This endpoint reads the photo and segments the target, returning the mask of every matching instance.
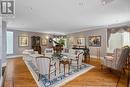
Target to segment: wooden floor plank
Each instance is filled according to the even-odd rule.
[[[13,59],[9,59],[7,65],[6,71],[5,74],[5,78],[4,87],[37,87],[37,85],[30,72],[22,59],[23,58],[15,58]]]

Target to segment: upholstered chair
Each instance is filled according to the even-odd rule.
[[[42,54],[37,54],[39,53],[35,51],[33,55],[32,53],[30,56],[32,62],[35,66],[36,68],[37,66],[36,61],[36,57],[43,56]]]
[[[76,66],[78,70],[80,67],[81,67],[83,58],[83,52],[79,53],[78,52],[77,56],[74,57],[76,58],[70,58],[71,62],[71,66]]]
[[[27,49],[22,52],[23,54],[23,59],[25,60],[29,60],[30,61],[31,60],[30,55],[33,54],[34,54],[34,50],[32,49]]]
[[[56,64],[55,62],[52,66],[51,62],[51,58],[42,56],[41,57],[37,57],[36,60],[38,70],[39,74],[39,78],[40,80],[40,76],[43,75],[48,75],[48,79],[50,79],[51,72],[52,74],[54,72],[56,76]]]
[[[53,48],[45,48],[45,51],[44,52],[46,57],[50,57],[51,58],[54,52]]]
[[[63,48],[61,55],[62,54],[66,56],[69,56],[69,48]]]
[[[105,56],[103,60],[102,61],[102,67],[104,65],[105,66],[112,69],[119,70],[123,69],[124,66],[129,55],[130,49],[129,47],[125,47],[121,48],[116,48],[114,51],[113,55],[111,56]]]
[[[69,52],[69,58],[74,59],[76,59],[81,52],[84,52],[82,50],[78,50],[70,49]]]

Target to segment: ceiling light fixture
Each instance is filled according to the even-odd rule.
[[[104,5],[108,4],[114,1],[115,0],[101,0],[101,4]]]

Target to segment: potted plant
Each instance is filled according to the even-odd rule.
[[[58,44],[64,46],[65,44],[65,40],[64,39],[60,39],[58,43],[60,43]]]

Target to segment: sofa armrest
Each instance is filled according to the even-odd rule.
[[[110,61],[111,61],[115,58],[112,56],[105,56],[104,59]]]

